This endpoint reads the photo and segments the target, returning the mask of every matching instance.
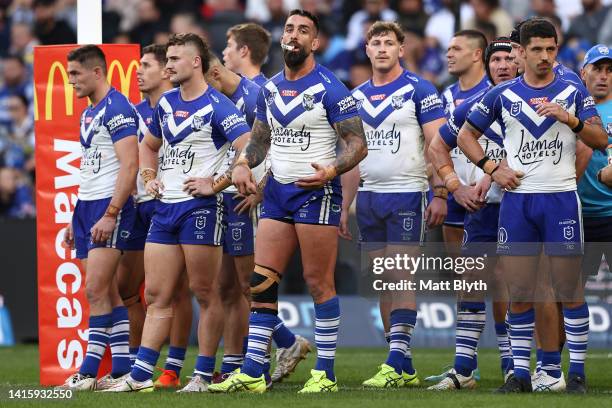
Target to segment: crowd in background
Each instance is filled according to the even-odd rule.
[[[406,33],[404,67],[431,81],[440,89],[454,80],[446,72],[446,49],[454,31],[472,27],[483,32],[489,40],[509,33],[516,22],[531,16],[547,17],[557,27],[560,47],[558,61],[578,72],[585,52],[596,43],[612,45],[612,0],[336,0],[103,0],[103,42],[108,43],[137,43],[142,46],[165,42],[171,33],[194,32],[206,38],[219,56],[226,44],[226,30],[232,26],[247,21],[258,22],[271,32],[273,45],[263,70],[269,76],[279,71],[283,64],[279,43],[287,13],[294,8],[301,8],[317,14],[321,20],[320,44],[318,61],[332,70],[351,89],[370,78],[371,71],[364,45],[364,34],[373,22],[378,20],[399,21]],[[0,217],[22,218],[35,216],[33,187],[35,179],[32,67],[34,46],[76,43],[77,0],[0,0]]]

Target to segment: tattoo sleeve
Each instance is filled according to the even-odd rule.
[[[344,143],[339,144],[340,148],[334,164],[337,174],[341,174],[346,172],[354,167],[367,156],[367,145],[361,117],[355,116],[336,123],[334,126],[336,131]]]
[[[251,137],[244,149],[244,155],[248,161],[249,168],[253,168],[255,167],[265,160],[266,156],[271,144],[271,130],[267,123],[261,121],[257,119],[254,122],[251,132]],[[239,158],[240,154],[241,153],[237,152],[235,161]]]

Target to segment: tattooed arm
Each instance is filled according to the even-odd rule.
[[[295,183],[299,187],[313,189],[321,188],[329,181],[337,176],[350,170],[354,167],[367,156],[367,145],[361,117],[354,116],[347,119],[342,120],[333,125],[336,131],[342,140],[336,160],[331,164],[327,166],[323,166],[317,163],[312,163],[312,166],[317,172],[312,176],[301,178]]]
[[[230,169],[232,181],[242,195],[257,194],[257,185],[251,172],[250,169],[255,167],[264,161],[266,157],[271,144],[271,130],[267,123],[259,120],[255,119],[251,133],[250,139],[242,152],[237,153],[233,163]]]
[[[603,150],[606,148],[608,139],[607,134],[603,127],[601,119],[598,115],[592,117],[585,120],[583,129],[578,132],[577,134],[582,142],[593,149]]]

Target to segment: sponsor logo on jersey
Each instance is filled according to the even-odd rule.
[[[226,132],[231,128],[241,123],[246,123],[244,117],[237,114],[231,114],[231,115],[224,119],[221,123],[222,129]]]
[[[437,106],[442,107],[442,102],[437,93],[432,93],[427,96],[421,100],[421,112],[423,112]],[[455,101],[457,106],[460,102],[456,101]]]
[[[384,100],[386,96],[386,94],[377,94],[375,95],[371,95],[369,99],[371,100],[369,101],[377,101]]]
[[[327,83],[331,83],[331,81],[326,75],[321,72],[319,72],[319,74]]]
[[[372,151],[376,151],[385,149],[390,150],[391,154],[395,154],[399,151],[401,143],[401,131],[395,129],[397,124],[393,123],[392,128],[388,130],[384,129],[385,128],[368,130],[365,133],[368,149]]]
[[[479,110],[482,114],[486,115],[490,115],[490,109],[481,101],[476,104],[475,109]]]
[[[585,109],[590,108],[595,106],[595,101],[593,97],[591,96],[589,96],[585,98],[583,102],[583,108]]]
[[[281,96],[286,97],[295,97],[298,95],[298,91],[297,90],[285,89],[283,90],[281,90]]]
[[[117,115],[116,115],[109,120],[107,124],[108,129],[112,132],[113,131],[118,128],[125,126],[133,125],[135,126],[136,125],[136,121],[134,117],[130,116],[126,117],[121,113]]]
[[[458,135],[458,134],[460,130],[458,126],[457,126],[455,122],[455,118],[453,114],[451,114],[451,116],[447,122],[449,127],[453,133],[454,135]]]
[[[340,114],[345,113],[352,110],[356,108],[356,103],[355,98],[351,95],[350,95],[340,100],[342,101],[338,102],[338,106],[340,110]]]
[[[553,165],[557,165],[561,160],[563,148],[563,142],[559,138],[559,132],[554,139],[539,139],[525,140],[525,131],[521,129],[521,141],[516,156],[522,165],[526,165],[541,162],[550,157],[553,161]]]
[[[169,144],[167,144],[164,150],[163,158],[160,167],[161,170],[170,170],[180,166],[184,175],[191,171],[195,157],[195,152],[192,151],[192,144],[186,145],[178,144],[173,146]]]
[[[94,117],[86,117],[85,120],[85,124],[90,124],[92,122],[93,118]]]
[[[311,131],[306,131],[306,127],[304,124],[301,129],[297,130],[293,128],[278,127],[271,124],[271,139],[272,143],[278,146],[292,146],[299,145],[301,150],[305,151],[309,148],[311,140]]]
[[[189,116],[189,112],[188,111],[178,110],[174,112],[174,115],[175,117],[186,118]]]
[[[550,102],[547,96],[542,96],[544,97],[538,97],[530,98],[529,103],[530,105],[535,106],[541,104]]]
[[[82,151],[83,155],[82,156],[81,167],[86,170],[91,170],[93,174],[97,174],[101,170],[102,152],[98,151],[99,146],[95,145],[94,147],[88,148],[83,148]]]

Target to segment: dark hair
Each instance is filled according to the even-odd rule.
[[[27,112],[29,105],[29,101],[26,96],[22,93],[17,93],[12,95],[9,97],[14,97],[20,100],[21,104],[22,103],[26,110]]]
[[[17,54],[10,54],[5,57],[4,56],[4,61],[11,60],[18,62],[22,67],[25,67],[25,61],[23,57]]]
[[[107,67],[105,55],[101,48],[95,45],[85,45],[70,51],[67,56],[67,61],[74,61],[78,62],[82,65],[87,67],[91,69],[96,66],[100,66],[105,74],[107,73]]]
[[[527,46],[531,39],[532,38],[554,38],[555,43],[557,43],[557,36],[556,31],[554,25],[550,22],[544,19],[540,18],[534,18],[524,22],[520,28],[520,43],[523,47]]]
[[[318,17],[307,11],[302,9],[295,9],[289,12],[288,18],[292,16],[297,15],[308,18],[312,21],[314,25],[316,30],[317,35],[320,29],[320,25]]]
[[[152,45],[145,46],[142,50],[142,55],[149,54],[153,54],[157,61],[162,67],[166,65],[167,61],[167,55],[166,57],[167,50],[167,46],[162,44],[150,44]]]
[[[469,39],[476,40],[477,44],[477,48],[482,51],[482,61],[485,62],[485,51],[488,44],[487,40],[483,33],[477,30],[469,29],[461,30],[455,33],[452,37],[465,37]]]
[[[374,37],[390,33],[394,33],[400,45],[404,43],[405,36],[399,24],[395,22],[376,21],[369,29],[366,35],[367,43]]]
[[[174,46],[184,46],[189,44],[195,46],[202,61],[202,73],[204,74],[208,71],[209,67],[209,47],[205,40],[198,35],[193,33],[181,33],[179,34],[172,34],[168,40],[167,47]]]
[[[238,48],[245,46],[250,50],[250,59],[253,64],[259,66],[263,65],[267,57],[271,42],[271,34],[266,29],[259,25],[254,23],[246,23],[244,24],[239,24],[232,27],[227,31],[227,37],[233,36]]]

